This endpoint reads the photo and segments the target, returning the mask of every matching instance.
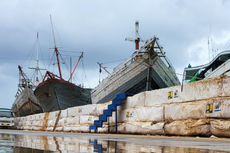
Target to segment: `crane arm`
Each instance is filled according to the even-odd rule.
[[[83,58],[83,51],[77,62],[72,72],[68,81],[72,78],[74,72],[78,65],[81,58]]]
[[[103,65],[97,62],[101,68],[102,68],[109,74],[110,74],[109,70],[108,72],[106,68],[102,66]]]

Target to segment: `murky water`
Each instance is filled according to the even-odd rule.
[[[4,152],[25,153],[47,153],[51,152],[66,153],[89,153],[93,152],[114,153],[140,153],[138,152],[145,153],[224,153],[227,151],[219,151],[218,146],[214,150],[206,149],[199,148],[187,147],[175,147],[170,145],[166,146],[160,141],[161,145],[157,144],[149,144],[138,143],[138,141],[128,142],[126,138],[120,138],[116,140],[115,138],[111,139],[104,138],[90,139],[85,136],[75,137],[67,136],[69,137],[51,136],[45,136],[21,134],[0,134],[0,153]],[[200,147],[203,145],[199,143]],[[192,142],[191,145],[192,146]]]

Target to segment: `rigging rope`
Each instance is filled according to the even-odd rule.
[[[45,68],[46,70],[46,68],[45,64],[44,66],[45,60],[42,53],[41,48],[40,42],[38,40],[39,50],[40,51],[43,63],[43,65]]]
[[[102,64],[115,63],[113,62],[123,61],[127,59],[126,57],[125,59],[115,60],[115,61],[100,63]]]
[[[30,55],[33,50],[34,50],[34,46],[36,45],[36,40],[32,48],[26,58],[21,65],[23,65]]]
[[[90,89],[90,84],[89,84],[85,70],[84,65],[83,59],[82,58],[82,63],[85,76],[86,79],[89,87]]]
[[[50,64],[48,66],[48,70],[50,68],[52,61],[53,59],[54,61],[55,52],[53,52],[53,55],[50,61]]]

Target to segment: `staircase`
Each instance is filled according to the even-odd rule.
[[[89,140],[89,143],[94,144],[94,152],[103,153],[105,151],[107,151],[107,148],[103,148],[102,145],[103,144],[98,144],[97,140],[91,141],[93,140]]]
[[[98,131],[97,130],[98,127],[102,127],[103,123],[103,122],[107,122],[107,117],[108,117],[112,116],[112,112],[115,111],[117,111],[117,106],[120,106],[121,105],[123,100],[126,100],[127,96],[133,96],[133,94],[127,93],[123,93],[116,95],[116,97],[113,101],[112,99],[112,104],[108,105],[108,109],[104,110],[103,109],[103,114],[101,115],[99,115],[99,120],[95,120],[94,123],[94,125],[91,125],[89,128],[90,132],[92,130]],[[117,124],[117,118],[116,119],[116,126]],[[117,115],[115,116],[117,117]]]

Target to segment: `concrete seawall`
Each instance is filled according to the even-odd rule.
[[[230,137],[230,77],[226,76],[222,76],[204,80],[203,80],[181,86],[176,86],[162,89],[143,92],[128,98],[126,101],[123,101],[121,106],[118,106],[118,133],[135,134],[167,135],[188,136],[209,136],[214,135],[220,137]],[[94,124],[94,120],[98,120],[99,115],[103,114],[103,110],[108,108],[106,107],[113,102],[109,102],[102,104],[95,104],[69,108],[64,110],[15,118],[15,124],[17,129],[28,130],[56,131],[75,132],[89,132],[89,126]],[[112,117],[109,117],[110,134],[111,133],[115,132],[115,111]],[[103,128],[98,128],[99,133],[108,133],[108,123],[103,123]]]

